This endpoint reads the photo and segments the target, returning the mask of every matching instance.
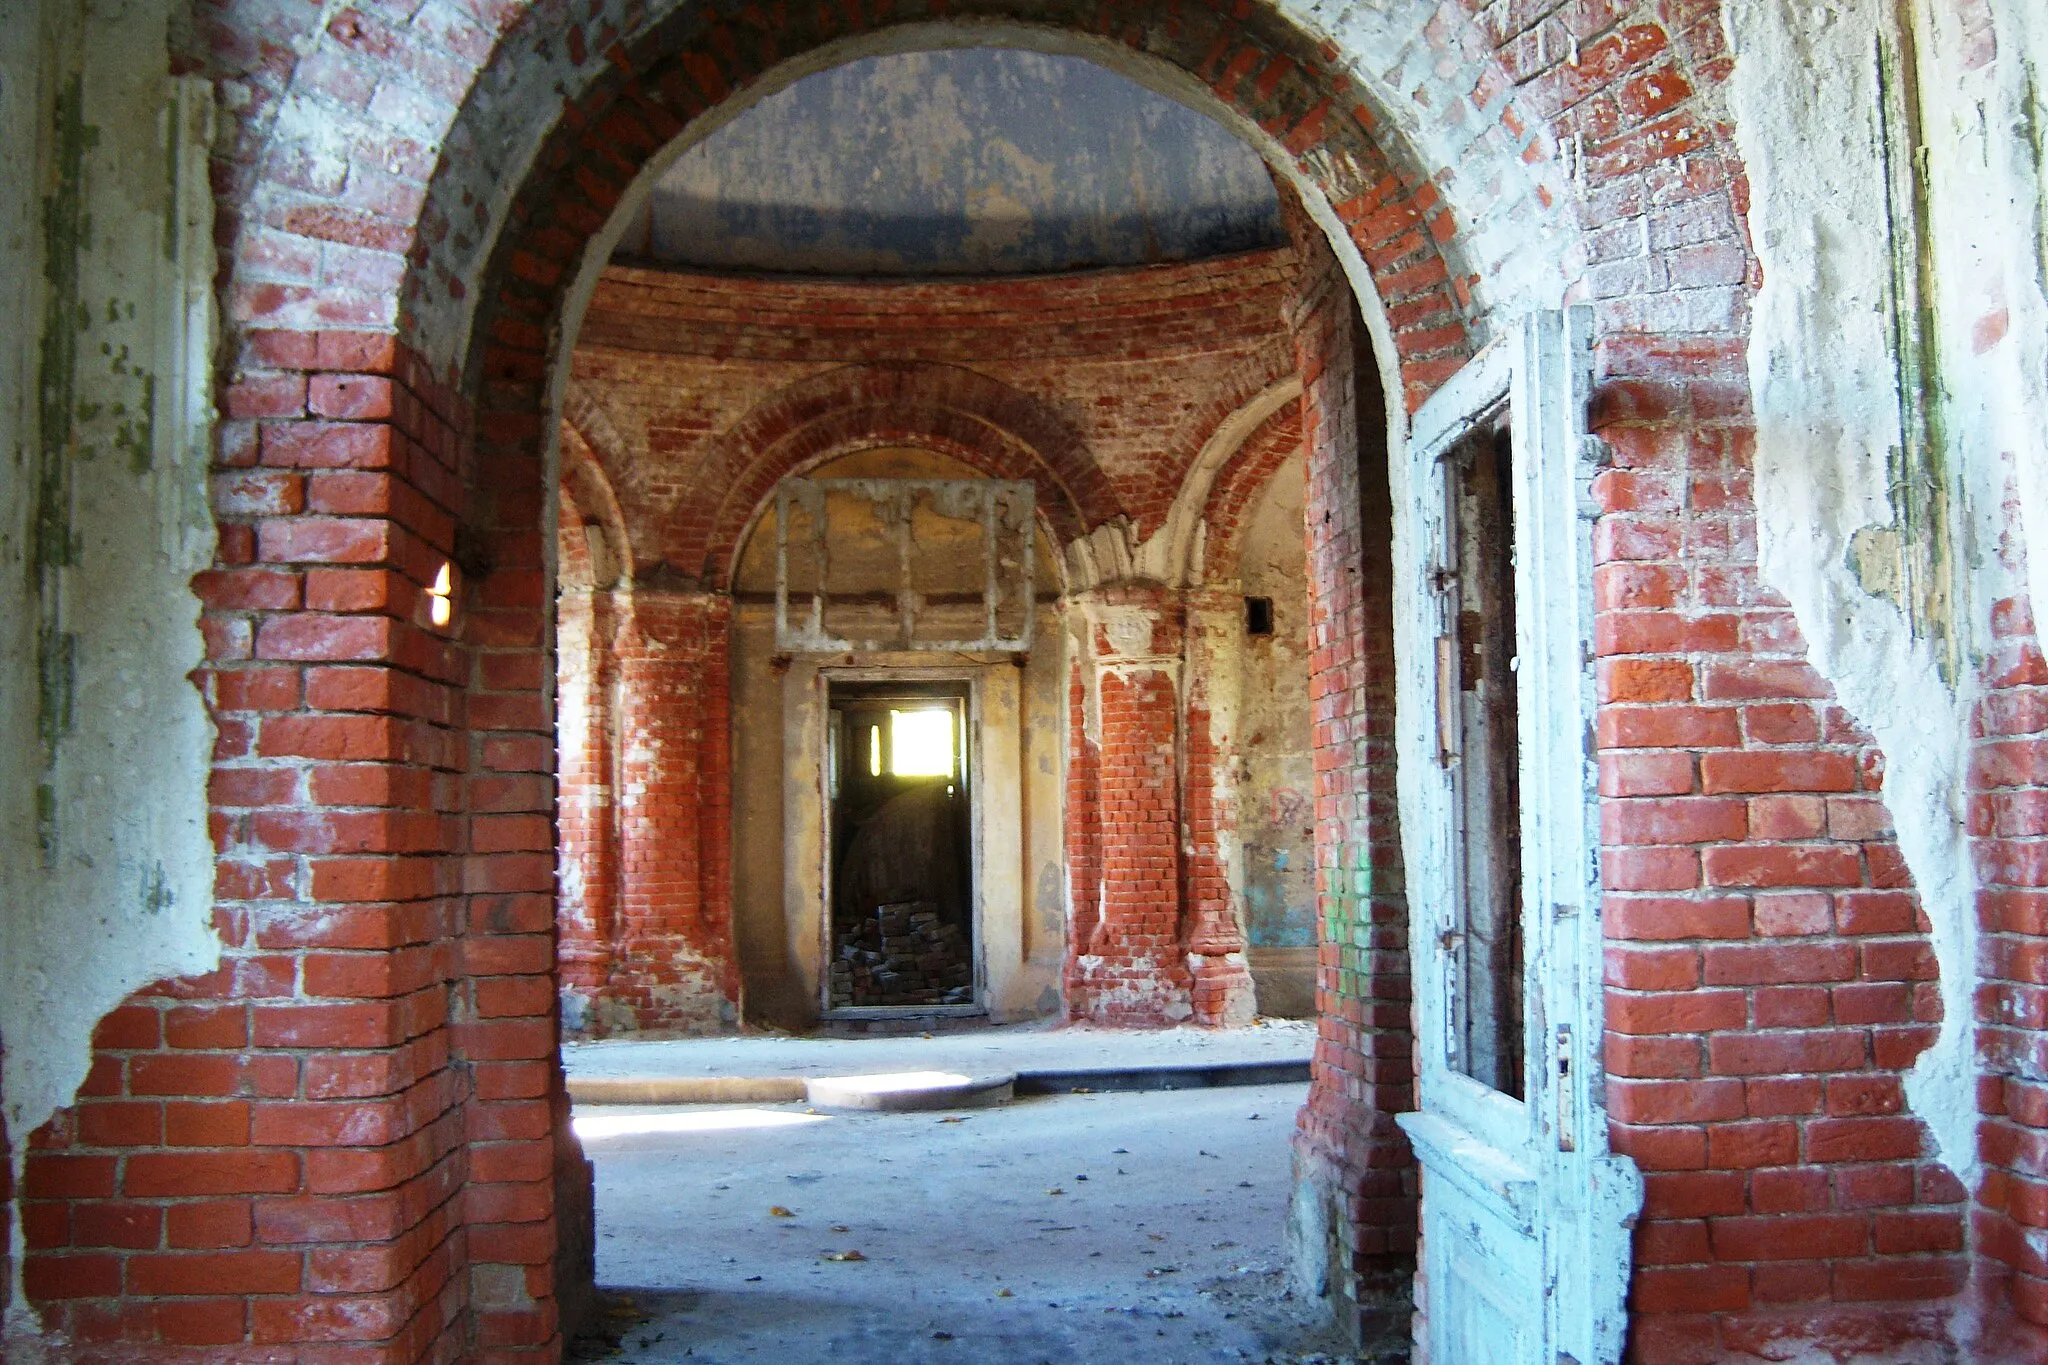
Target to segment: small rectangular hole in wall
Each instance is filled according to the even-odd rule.
[[[1274,632],[1273,598],[1250,596],[1245,598],[1245,619],[1247,633],[1252,636],[1271,636]]]

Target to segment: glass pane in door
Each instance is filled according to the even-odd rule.
[[[1511,447],[1505,429],[1479,432],[1456,449],[1449,473],[1453,551],[1455,630],[1442,701],[1450,706],[1456,735],[1459,907],[1448,943],[1450,1059],[1459,1072],[1518,1099],[1524,1091],[1524,955],[1521,895],[1519,760]]]

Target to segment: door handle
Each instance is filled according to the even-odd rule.
[[[1555,1084],[1557,1088],[1557,1143],[1559,1151],[1572,1152],[1576,1150],[1575,1116],[1576,1110],[1572,1072],[1573,1062],[1573,1037],[1570,1025],[1558,1025],[1555,1031]]]

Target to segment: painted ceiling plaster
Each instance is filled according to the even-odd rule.
[[[1009,49],[973,48],[869,57],[807,77],[768,98],[684,154],[657,183],[639,222],[627,230],[618,257],[708,268],[857,274],[1020,274],[1194,259],[1285,244],[1275,190],[1265,165],[1245,144],[1206,117],[1080,58]]]

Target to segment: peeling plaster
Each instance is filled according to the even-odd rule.
[[[1998,559],[2008,481],[2017,473],[2030,549],[2042,541],[2044,391],[2042,265],[2036,230],[2041,181],[2040,146],[2000,132],[2022,121],[2029,66],[2001,59],[1997,73],[1963,70],[1957,34],[1929,24],[1903,34],[1894,0],[1845,0],[1824,6],[1781,0],[1751,0],[1726,11],[1737,61],[1730,88],[1738,141],[1754,185],[1750,225],[1764,269],[1748,360],[1759,428],[1755,470],[1760,572],[1791,603],[1814,664],[1886,754],[1885,797],[1932,929],[1946,1019],[1905,1080],[1912,1109],[1931,1129],[1942,1160],[1974,1189],[1977,1163],[1973,1050],[1977,920],[1964,810],[1976,657],[1987,642],[1989,604],[2017,588]],[[1938,516],[1916,523],[1909,490],[1893,481],[1901,467],[1942,486]],[[2022,1],[1999,5],[2006,26],[2039,55],[2045,26]],[[1884,101],[1918,104],[1921,146],[1907,147]],[[1917,355],[1928,368],[1923,416],[1899,396]],[[1931,593],[1912,580],[1944,547],[1953,555],[1947,582]],[[2013,323],[1987,348],[1985,318],[2004,310]],[[1902,222],[1899,183],[1918,201]],[[1901,282],[1900,259],[1915,260],[1918,278]]]
[[[655,185],[642,221],[628,233],[622,250],[630,255],[703,267],[863,273],[1021,273],[1190,259],[1285,244],[1273,182],[1252,150],[1200,115],[1079,58],[1012,50],[970,50],[877,55],[808,77],[768,98],[684,154]]]
[[[18,328],[0,370],[0,577],[7,595],[0,607],[0,743],[14,780],[0,785],[0,1090],[18,1183],[28,1135],[71,1100],[89,1069],[91,1033],[101,1017],[146,983],[214,968],[220,948],[211,927],[214,854],[205,819],[213,730],[189,673],[204,659],[190,577],[213,561],[214,533],[208,509],[213,210],[206,172],[213,106],[206,81],[166,77],[169,2],[40,6],[0,30],[0,111],[8,165],[23,169],[0,192],[0,272]],[[17,1286],[6,1327],[10,1339],[38,1328]]]

